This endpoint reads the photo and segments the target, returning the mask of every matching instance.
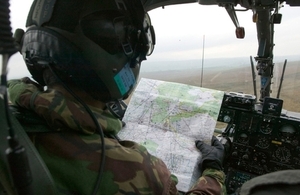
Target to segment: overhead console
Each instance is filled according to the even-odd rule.
[[[226,153],[226,158],[224,164],[224,169],[226,176],[226,185],[228,193],[232,193],[245,182],[254,177],[274,171],[290,169],[300,169],[300,119],[297,113],[282,113],[282,100],[271,98],[265,98],[264,105],[256,104],[256,98],[252,95],[231,92],[225,94],[217,121],[227,123],[227,126],[222,136],[231,139],[231,146]]]

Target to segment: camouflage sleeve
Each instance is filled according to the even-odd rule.
[[[99,134],[95,133],[95,125],[91,118],[82,105],[53,89],[48,89],[45,91],[39,90],[35,85],[18,80],[13,80],[9,82],[9,90],[11,103],[33,111],[46,120],[49,126],[57,130],[44,133],[36,132],[28,134],[42,158],[46,164],[57,186],[60,195],[73,194],[91,194],[95,182],[98,177],[100,165],[102,161],[101,139]],[[114,139],[104,138],[105,148],[105,163],[103,167],[102,178],[98,194],[162,194],[177,195],[178,192],[176,188],[177,178],[171,174],[164,162],[160,159],[150,154],[145,147],[137,143],[130,141],[118,141]],[[119,131],[122,127],[121,121],[105,110],[89,106],[101,126],[103,131],[111,133]]]
[[[225,180],[225,174],[221,171],[214,169],[205,169],[202,175],[194,185],[191,189],[191,190],[186,193],[186,194],[193,195],[226,195],[226,189],[224,184]]]
[[[63,94],[56,90],[52,89],[48,89],[45,91],[40,90],[33,82],[28,79],[25,78],[21,79],[9,80],[8,83],[9,98],[12,104],[31,110],[38,114],[41,118],[45,119],[50,127],[55,131],[62,131],[66,127],[69,129],[87,134],[93,134],[97,132],[97,128],[94,122],[84,107],[74,99],[66,98]],[[99,123],[106,133],[113,134],[117,134],[121,130],[122,126],[122,122],[118,120],[107,110],[103,110],[99,108],[93,107],[89,105],[89,107],[96,117]]]

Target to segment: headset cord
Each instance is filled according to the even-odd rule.
[[[97,130],[99,133],[101,141],[101,151],[102,149],[101,156],[101,160],[100,167],[98,173],[97,179],[93,190],[92,195],[96,195],[99,189],[102,177],[104,167],[105,163],[105,147],[104,134],[102,129],[98,122],[98,121],[95,116],[91,110],[84,101],[77,96],[60,78],[55,72],[50,65],[49,63],[48,66],[50,70],[58,80],[69,93],[84,107],[91,117],[96,126]]]

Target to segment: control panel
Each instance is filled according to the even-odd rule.
[[[224,170],[226,174],[226,185],[228,193],[232,193],[245,182],[254,177],[279,170],[294,169],[300,169],[300,119],[298,115],[288,114],[281,113],[282,105],[282,100],[268,98],[265,105],[257,104],[255,96],[236,93],[231,92],[224,95],[223,101],[217,121],[227,123],[227,127],[223,133],[223,137],[228,137],[231,141],[231,147],[226,153],[226,158],[224,162]]]

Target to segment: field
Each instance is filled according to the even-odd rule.
[[[254,91],[251,67],[250,65],[236,68],[230,68],[230,67],[215,69],[203,69],[202,87],[220,90],[227,92],[242,92],[248,94],[254,94]],[[300,112],[300,104],[299,100],[300,94],[300,62],[288,62],[286,67],[280,95],[279,98],[284,100],[283,108],[289,111]],[[192,70],[177,70],[157,72],[141,72],[140,77],[174,82],[187,84],[201,87],[201,69],[194,69]],[[278,91],[281,77],[283,69],[283,63],[279,64],[274,64],[274,77],[272,80],[272,88],[271,97],[276,98]],[[260,78],[257,74],[256,79],[257,96],[260,97]],[[256,69],[255,71],[256,75],[257,73]]]

